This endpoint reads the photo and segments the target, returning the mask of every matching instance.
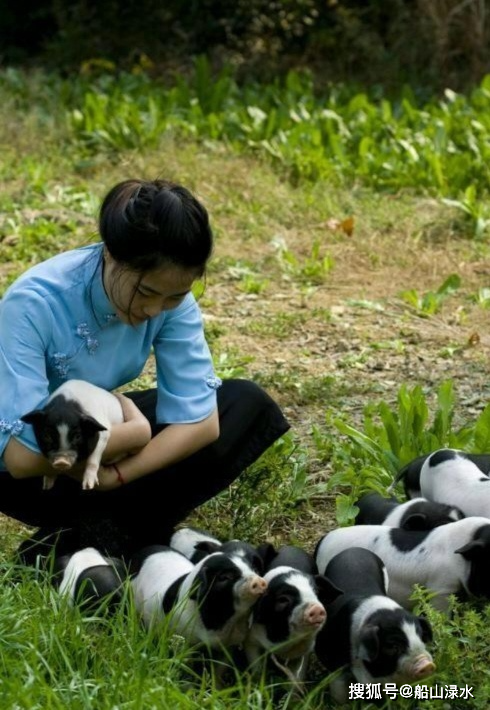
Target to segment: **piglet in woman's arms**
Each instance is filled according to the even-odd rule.
[[[22,417],[23,421],[32,425],[40,450],[55,470],[61,473],[68,471],[77,463],[86,461],[82,483],[83,489],[92,489],[98,482],[97,475],[102,456],[109,440],[111,427],[124,421],[123,409],[120,401],[116,395],[88,382],[80,380],[68,380],[53,392],[44,407],[30,412]],[[44,476],[43,488],[48,489],[54,485],[55,476]]]

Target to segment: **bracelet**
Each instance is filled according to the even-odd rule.
[[[124,479],[117,465],[116,464],[112,464],[112,466],[114,469],[116,473],[118,482],[122,485],[126,484],[125,483]]]

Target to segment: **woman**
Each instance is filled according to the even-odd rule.
[[[183,187],[164,181],[125,180],[111,189],[101,205],[99,229],[102,242],[60,254],[28,270],[7,291],[0,305],[0,449],[4,470],[0,472],[0,512],[41,529],[33,539],[56,539],[63,549],[94,543],[114,554],[128,555],[139,545],[165,542],[172,528],[192,510],[224,489],[290,427],[275,402],[261,388],[246,380],[221,381],[215,375],[203,331],[201,314],[191,290],[195,281],[203,277],[212,249],[212,233],[205,207]],[[152,350],[156,361],[156,390],[130,393],[122,400],[125,423],[113,426],[103,461],[125,456],[116,466],[104,465],[99,469],[99,486],[94,492],[81,490],[79,469],[67,476],[60,475],[51,490],[42,490],[42,476],[57,474],[39,452],[31,426],[22,422],[21,416],[44,403],[51,392],[68,379],[82,379],[112,391],[139,376]],[[147,442],[148,422],[151,427],[151,439]]]

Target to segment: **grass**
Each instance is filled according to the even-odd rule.
[[[488,250],[483,186],[465,192],[461,171],[453,191],[414,178],[421,166],[388,171],[382,166],[388,143],[375,155],[376,143],[362,143],[362,125],[368,134],[384,109],[370,100],[336,97],[347,128],[357,134],[364,153],[350,165],[338,156],[334,169],[311,172],[312,163],[294,164],[302,159],[298,130],[312,130],[303,111],[293,122],[292,143],[284,139],[284,154],[274,155],[279,139],[260,146],[257,136],[268,118],[248,109],[261,97],[251,89],[241,96],[240,118],[257,124],[248,144],[218,134],[224,84],[208,98],[200,87],[201,111],[189,106],[185,124],[163,131],[150,128],[148,139],[134,111],[141,109],[151,91],[144,79],[99,79],[98,89],[118,107],[110,115],[113,146],[95,124],[87,136],[74,123],[73,110],[84,111],[96,85],[6,70],[0,77],[0,293],[28,266],[51,255],[96,240],[96,216],[100,199],[112,184],[129,176],[164,176],[187,185],[203,199],[211,215],[217,243],[201,302],[209,341],[220,376],[250,377],[264,386],[279,402],[293,427],[230,490],[197,511],[190,521],[220,536],[299,544],[311,551],[318,538],[337,524],[351,522],[355,495],[369,487],[387,488],[397,464],[458,432],[460,445],[484,450],[488,442],[485,407],[490,395],[488,372]],[[312,668],[313,688],[300,703],[274,678],[251,681],[246,674],[235,678],[230,688],[218,689],[211,673],[197,674],[192,668],[193,653],[164,634],[149,635],[141,626],[129,599],[114,618],[85,617],[59,599],[46,578],[34,570],[19,570],[12,565],[12,551],[30,530],[3,517],[0,596],[2,659],[0,699],[5,708],[206,708],[331,708],[321,668]],[[427,608],[436,631],[437,683],[475,685],[477,699],[451,701],[451,708],[487,708],[488,608],[456,604],[450,621]],[[287,96],[276,87],[264,89],[264,98],[279,97],[290,113],[303,106],[301,85],[291,80]],[[451,417],[448,427],[433,428],[440,387],[450,378],[455,398],[445,398],[442,412]],[[402,137],[422,152],[424,116],[411,117],[422,134]],[[474,104],[446,103],[456,122]],[[150,363],[134,387],[150,387],[155,377]],[[421,431],[407,412],[427,412]],[[441,701],[423,700],[425,710],[440,710]],[[320,148],[309,149],[304,160],[319,160]],[[414,708],[418,703],[398,700],[389,707]],[[134,107],[120,94],[123,85],[135,99]],[[337,226],[352,217],[351,233]],[[369,708],[369,702],[351,702],[349,708]],[[442,193],[460,204],[442,202]],[[282,112],[270,121],[287,121]],[[478,90],[484,105],[486,85]],[[468,159],[464,140],[458,149]],[[124,127],[136,134],[124,139]]]

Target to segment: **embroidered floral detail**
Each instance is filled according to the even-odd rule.
[[[99,344],[98,340],[89,336],[89,337],[86,338],[86,346],[90,354],[93,354],[97,348],[98,348]]]
[[[88,326],[88,324],[84,322],[85,323],[80,323],[77,327],[77,333],[80,337],[84,338],[88,337],[90,332]]]
[[[206,378],[206,383],[209,387],[213,389],[218,389],[222,384],[222,379],[216,376],[210,376]]]
[[[67,363],[68,358],[66,354],[59,352],[53,354],[52,361],[53,359],[53,365],[61,379],[66,379],[68,374],[68,361]]]
[[[85,344],[90,354],[93,354],[99,345],[98,340],[91,335],[89,328],[87,323],[83,322],[83,323],[78,324],[76,331],[78,336],[79,336],[85,340]]]
[[[7,433],[15,436],[21,433],[24,427],[24,423],[19,419],[10,422],[5,419],[0,419],[0,431],[3,433]]]

